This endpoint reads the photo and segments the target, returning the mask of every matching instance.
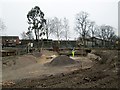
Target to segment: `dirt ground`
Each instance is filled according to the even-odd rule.
[[[32,88],[118,88],[118,70],[117,65],[118,55],[118,51],[116,50],[94,50],[85,57],[81,56],[77,57],[69,57],[77,61],[79,61],[79,63],[71,65],[62,66],[56,67],[55,66],[53,67],[45,66],[44,64],[52,61],[53,59],[54,58],[58,56],[57,53],[51,51],[47,51],[45,50],[40,57],[36,57],[33,55],[28,55],[16,57],[18,59],[15,59],[14,57],[14,65],[7,65],[3,67],[3,82],[1,82],[3,88],[27,88],[25,87]],[[25,65],[22,66],[21,63]],[[17,60],[18,60],[20,61],[18,62]],[[22,62],[20,62],[21,59]],[[30,63],[25,63],[28,62]],[[29,60],[28,58],[29,56]]]

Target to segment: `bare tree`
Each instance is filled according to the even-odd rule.
[[[69,36],[69,24],[68,26],[69,22],[67,18],[65,18],[63,19],[63,23],[64,35],[65,39],[68,40]]]
[[[21,34],[21,38],[24,39],[28,39],[28,38],[25,32],[22,32]]]
[[[91,20],[89,29],[91,33],[91,37],[95,37],[96,35],[97,26],[93,20],[92,22]]]
[[[0,31],[2,35],[3,33],[6,28],[6,27],[3,21],[2,20],[1,18],[0,21]]]
[[[29,40],[30,39],[34,39],[34,37],[32,31],[28,31],[26,34]]]
[[[46,33],[47,41],[49,37],[53,32],[53,24],[52,19],[48,18],[46,21]]]
[[[111,26],[107,25],[101,25],[99,29],[99,31],[98,36],[103,40],[102,44],[105,46],[106,46],[105,43],[105,41],[112,42],[112,41],[115,37],[116,36],[114,30],[115,29]],[[109,42],[109,44],[110,44],[110,43]]]
[[[93,46],[93,41],[94,43],[93,38],[97,37],[97,33],[98,27],[93,20],[92,22],[91,20],[89,28],[91,36],[90,34],[90,36],[92,40],[92,48]]]
[[[114,31],[115,29],[111,26],[107,25],[106,28],[106,40],[111,41],[114,36],[115,36],[115,32]]]
[[[53,17],[55,18],[52,20],[52,25],[53,33],[52,34],[57,37],[58,41],[58,43],[63,34],[63,29],[62,31],[63,27],[61,20],[60,21],[57,17]]]
[[[83,40],[83,45],[86,46],[86,41],[85,40],[88,35],[89,37],[89,31],[90,23],[88,19],[88,13],[86,12],[82,12],[84,11],[81,12],[77,14],[75,19],[76,21],[76,25],[75,29],[80,36]]]
[[[106,28],[107,29],[106,32],[106,39],[109,43],[109,46],[113,45],[113,44],[116,40],[117,35],[116,37],[115,32],[115,28],[111,26],[107,25]]]

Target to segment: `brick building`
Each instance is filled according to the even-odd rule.
[[[2,46],[14,46],[19,44],[19,36],[0,36],[0,42]]]

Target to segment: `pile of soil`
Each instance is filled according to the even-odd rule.
[[[87,58],[93,61],[96,61],[94,60],[99,61],[101,60],[100,56],[94,55],[96,54],[88,53],[87,56]]]
[[[42,55],[42,53],[40,52],[33,52],[33,56],[37,57],[41,57]]]
[[[32,55],[23,55],[21,56],[16,56],[15,58],[13,57],[9,57],[11,58],[6,57],[7,59],[2,62],[3,64],[3,69],[11,68],[14,69],[22,68],[27,66],[30,65],[37,63],[36,59],[37,58]]]
[[[55,58],[49,63],[47,63],[47,65],[52,66],[61,66],[73,64],[78,63],[76,61],[72,59],[65,55],[60,55],[62,56],[59,56]]]
[[[101,50],[97,50],[93,52],[93,53],[101,58],[102,58],[99,62],[100,64],[109,65],[109,66],[113,64],[114,63],[116,63],[118,56],[118,52],[114,50],[103,50],[105,51]]]
[[[21,57],[19,57],[16,61],[16,66],[17,68],[21,67],[25,67],[26,66],[31,65],[37,62],[35,57],[32,55],[25,55]]]

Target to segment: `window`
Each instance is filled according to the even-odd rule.
[[[16,42],[16,40],[13,41]]]

